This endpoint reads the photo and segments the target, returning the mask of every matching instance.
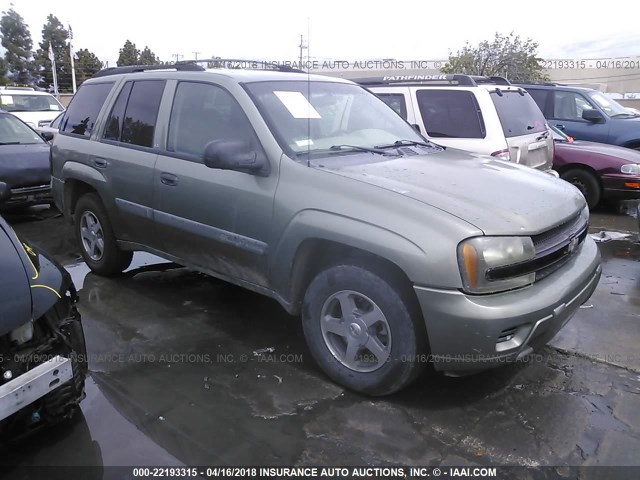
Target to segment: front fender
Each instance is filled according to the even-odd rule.
[[[392,231],[352,218],[317,210],[305,210],[298,213],[287,226],[270,258],[270,267],[274,289],[286,299],[288,295],[291,270],[298,250],[305,240],[313,239],[330,241],[369,252],[396,264],[412,281],[419,277],[419,271],[425,267],[426,255],[423,249],[408,239]]]

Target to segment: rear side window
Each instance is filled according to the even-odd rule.
[[[103,104],[114,83],[110,82],[108,83],[101,83],[85,84],[78,90],[65,114],[60,130],[62,132],[89,137],[94,127],[96,119]]]
[[[443,90],[418,90],[416,95],[422,119],[429,136],[437,138],[485,138],[485,131],[483,118],[476,100],[472,92],[467,91]]]
[[[403,94],[387,94],[375,93],[379,98],[390,107],[406,120],[407,118],[407,110],[405,98]]]
[[[546,121],[540,109],[528,93],[521,94],[517,91],[512,91],[500,90],[501,95],[495,90],[490,92],[492,100],[496,108],[503,130],[505,137],[509,138],[513,137],[526,135],[546,131]]]
[[[165,82],[158,80],[145,80],[143,81],[127,82],[121,91],[108,118],[104,134],[104,139],[145,147],[152,147],[154,134],[160,102],[164,91]]]
[[[527,89],[527,90],[535,102],[543,113],[547,110],[547,103],[549,98],[549,94],[552,93],[550,90]]]

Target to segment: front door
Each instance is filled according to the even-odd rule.
[[[183,81],[177,84],[167,134],[167,153],[158,157],[154,174],[154,214],[158,236],[163,244],[163,250],[188,265],[219,273],[224,276],[249,282],[256,285],[267,286],[267,253],[275,191],[277,184],[277,171],[272,168],[271,176],[261,177],[235,171],[207,168],[202,159],[206,144],[217,139],[241,139],[251,141],[255,149],[261,148],[253,128],[235,99],[224,89],[214,84]]]

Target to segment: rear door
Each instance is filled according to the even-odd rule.
[[[238,139],[250,141],[254,149],[261,149],[260,143],[245,113],[231,94],[219,85],[181,80],[175,87],[167,133],[166,152],[158,157],[153,180],[157,237],[162,239],[164,251],[188,265],[261,286],[267,285],[267,267],[266,256],[278,173],[272,171],[270,176],[262,177],[230,170],[212,169],[203,164],[204,147],[213,140]]]
[[[165,80],[132,80],[124,83],[112,107],[103,129],[100,142],[96,144],[92,161],[95,168],[101,171],[110,187],[119,226],[118,238],[156,248],[162,246],[154,233],[152,202],[154,166],[158,155],[154,140],[158,110],[165,86]]]
[[[522,89],[491,89],[490,95],[496,109],[507,143],[512,162],[524,165],[545,171],[552,169],[553,155],[553,139],[547,127],[546,121],[540,109],[528,93]]]

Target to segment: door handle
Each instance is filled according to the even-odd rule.
[[[554,126],[560,130],[564,131],[566,127],[564,126],[566,125],[561,124],[557,124]]]
[[[98,157],[94,157],[93,160],[94,165],[99,168],[106,168],[108,164],[106,159]]]
[[[165,172],[160,175],[160,179],[161,183],[162,183],[169,186],[176,186],[178,183],[178,178],[177,176],[170,173]]]

